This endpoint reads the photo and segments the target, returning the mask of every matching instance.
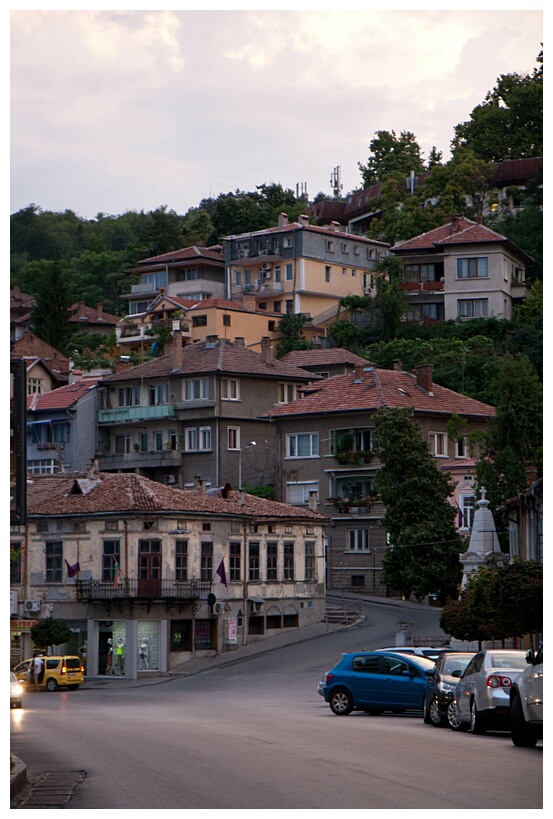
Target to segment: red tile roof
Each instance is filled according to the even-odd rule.
[[[30,410],[42,411],[47,410],[68,409],[80,400],[80,398],[95,387],[99,379],[79,381],[71,385],[67,385],[46,393],[38,395],[28,396],[27,401],[27,408]]]
[[[328,517],[308,509],[268,500],[231,490],[227,499],[207,494],[202,491],[176,489],[132,473],[96,473],[92,478],[83,473],[30,477],[27,482],[27,511],[29,516],[47,516],[122,513],[142,513],[203,514],[293,520],[324,524]]]
[[[302,350],[292,351],[285,355],[281,360],[299,367],[305,367],[329,365],[348,364],[354,365],[357,364],[369,365],[367,360],[343,348],[338,348],[322,349]]]
[[[76,323],[116,325],[119,321],[118,317],[110,314],[103,311],[101,303],[96,308],[90,307],[83,302],[79,302],[72,305],[69,309],[72,314],[70,318],[71,322]]]
[[[491,406],[433,383],[431,393],[418,386],[415,375],[409,373],[368,367],[364,371],[359,380],[356,373],[334,376],[311,385],[304,391],[304,397],[265,413],[264,417],[280,418],[305,415],[318,415],[332,413],[347,413],[363,411],[375,411],[382,408],[413,408],[415,413],[428,414],[448,414],[457,413],[464,416],[493,417],[496,410]]]
[[[219,339],[213,342],[198,342],[185,346],[182,351],[182,366],[175,371],[175,354],[172,352],[159,358],[154,358],[142,364],[103,379],[103,383],[129,381],[146,378],[157,378],[178,375],[204,374],[215,372],[260,376],[308,381],[312,379],[313,375],[291,364],[276,359],[264,360],[261,354],[247,348],[224,339]]]
[[[153,265],[160,263],[167,264],[167,263],[200,260],[219,262],[224,265],[224,258],[221,245],[210,246],[212,247],[192,246],[179,249],[155,256],[143,259],[137,262],[137,270],[146,266]]]

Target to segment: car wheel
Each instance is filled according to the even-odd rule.
[[[51,692],[55,692],[58,688],[58,684],[56,680],[52,677],[50,677],[47,681],[46,686],[47,690]]]
[[[450,728],[454,731],[467,731],[470,726],[466,723],[461,722],[458,716],[454,701],[452,701],[448,704],[447,711],[447,721]]]
[[[486,733],[487,727],[483,715],[478,711],[475,700],[473,698],[470,705],[470,732],[474,734],[482,734]]]
[[[426,697],[423,704],[423,722],[426,724],[431,724],[431,721],[429,711],[429,705],[426,700]]]
[[[329,702],[330,707],[334,714],[340,716],[344,716],[350,714],[353,709],[353,701],[349,692],[344,689],[337,689],[330,695]]]
[[[521,700],[519,695],[515,694],[512,700],[511,707],[511,717],[510,721],[511,727],[511,735],[513,744],[518,747],[534,747],[537,743],[538,737],[537,732],[532,725],[528,725],[524,717]]]
[[[428,707],[428,712],[429,722],[436,727],[442,727],[445,723],[444,719],[439,710],[439,705],[437,697],[434,696],[431,701]]]

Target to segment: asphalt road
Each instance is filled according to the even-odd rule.
[[[30,779],[45,771],[85,771],[86,777],[66,807],[72,809],[343,809],[538,809],[542,807],[542,749],[515,749],[507,733],[474,736],[428,726],[418,716],[369,716],[360,712],[336,718],[315,690],[321,675],[335,663],[343,650],[368,649],[391,642],[400,618],[395,608],[368,606],[364,625],[290,646],[219,669],[143,687],[28,694],[24,710],[12,710],[12,751],[26,761]],[[430,629],[437,614],[426,609],[413,615],[426,621],[416,627]]]

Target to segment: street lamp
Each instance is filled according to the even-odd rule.
[[[242,488],[242,451],[252,448],[256,446],[256,442],[252,440],[244,449],[240,448],[239,453],[239,471],[238,482],[239,486],[238,487],[240,491]]]

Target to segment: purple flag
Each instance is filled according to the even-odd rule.
[[[216,571],[216,573],[219,577],[221,581],[225,586],[227,588],[228,588],[227,584],[226,573],[224,565],[224,559],[223,559],[220,564]]]
[[[79,562],[75,563],[73,566],[70,566],[67,560],[65,560],[67,568],[67,571],[68,577],[72,578],[73,577],[77,575],[80,571],[80,567]]]

